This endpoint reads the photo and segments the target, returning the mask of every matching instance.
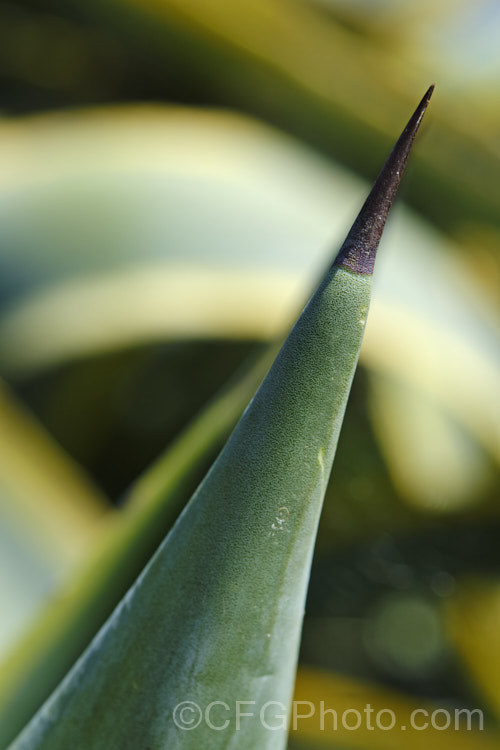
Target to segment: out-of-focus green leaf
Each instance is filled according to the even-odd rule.
[[[378,48],[390,49],[390,56],[404,68],[410,64],[421,73],[439,81],[440,90],[454,100],[456,105],[465,100],[476,118],[478,135],[497,122],[500,112],[498,99],[495,95],[500,77],[497,43],[500,27],[500,17],[490,0],[442,0],[436,3],[431,0],[406,0],[403,4],[391,0],[303,0],[329,9],[336,21],[358,31],[369,45]]]
[[[459,260],[454,247],[413,217],[395,214],[392,238],[380,260],[379,284],[374,297],[373,312],[362,352],[362,359],[369,371],[378,377],[389,378],[394,387],[388,396],[380,379],[373,381],[376,392],[372,396],[372,417],[390,468],[399,487],[408,479],[404,495],[420,504],[445,509],[473,503],[485,493],[493,476],[491,459],[500,465],[500,406],[496,395],[500,382],[500,326],[496,312]],[[441,497],[432,501],[428,493],[432,483],[437,491],[434,459],[425,456],[431,449],[441,458],[440,475]],[[467,480],[460,485],[455,481],[457,460],[463,463],[465,455],[469,462]],[[430,429],[432,419],[444,438],[440,443],[436,429]],[[422,408],[417,410],[414,395],[421,401]],[[406,456],[414,462],[412,469],[408,469]],[[405,394],[411,393],[411,407]],[[425,420],[427,424],[425,431],[420,428]],[[446,478],[454,476],[445,487]],[[392,408],[397,398],[398,409]]]
[[[265,338],[283,333],[322,269],[333,236],[340,240],[364,187],[343,169],[325,166],[319,158],[277,133],[239,116],[178,109],[141,107],[108,109],[3,121],[0,148],[5,167],[0,178],[0,214],[3,240],[0,261],[4,269],[1,283],[4,289],[0,347],[4,369],[47,366],[66,358],[150,339],[210,336]],[[52,332],[40,341],[40,330]]]
[[[4,384],[0,384],[0,512],[2,544],[1,584],[2,612],[0,635],[0,653],[4,651],[41,605],[48,592],[60,585],[70,576],[76,565],[90,548],[99,527],[109,510],[108,502],[80,469],[71,461],[27,411],[17,403]]]
[[[52,558],[58,564],[63,561],[67,564],[80,558],[83,550],[87,549],[98,525],[102,520],[109,507],[107,500],[76,465],[69,459],[35,420],[13,397],[4,384],[0,384],[0,476],[4,491],[6,513],[12,514],[12,522],[25,528],[27,535],[32,528],[31,541],[48,559]],[[15,501],[7,501],[9,493]]]
[[[414,92],[429,78],[426,69],[398,53],[397,41],[357,34],[310,4],[289,0],[284,7],[282,0],[241,0],[237,5],[230,0],[114,0],[94,2],[72,1],[73,9],[120,30],[170,76],[174,67],[194,73],[223,102],[266,118],[313,144],[363,174],[373,174],[377,158],[389,147],[392,121],[403,119]],[[498,120],[485,116],[463,96],[458,99],[445,89],[426,142],[415,160],[412,183],[407,189],[407,198],[437,224],[459,234],[466,226],[486,222],[499,226],[500,204],[497,188],[500,160],[495,144]]]
[[[196,483],[202,471],[238,418],[254,392],[271,361],[275,349],[271,348],[236,377],[227,387],[186,429],[158,460],[129,490],[122,511],[110,517],[95,539],[94,548],[80,568],[49,602],[43,614],[19,641],[0,668],[0,747],[4,748],[15,736],[70,668],[139,573],[169,529]]]

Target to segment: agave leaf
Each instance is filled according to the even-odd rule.
[[[71,0],[76,11],[122,31],[126,39],[133,40],[152,63],[171,74],[173,54],[177,66],[201,85],[209,85],[218,100],[278,124],[365,175],[375,168],[374,157],[377,147],[389,147],[391,123],[408,108],[407,83],[421,79],[421,67],[403,54],[393,54],[395,46],[354,33],[333,18],[298,0],[289,0],[285,10],[280,0],[240,0],[237,6],[230,0],[104,0],[86,2]],[[459,233],[463,226],[484,220],[498,227],[500,211],[497,187],[500,161],[494,146],[497,119],[486,115],[482,124],[475,108],[471,118],[467,99],[459,104],[450,98],[435,119],[432,133],[415,161],[412,183],[406,198],[436,224]],[[343,70],[343,76],[330,75],[331,70]]]
[[[432,91],[431,87],[417,108],[377,180],[336,259],[293,328],[274,363],[218,459],[154,557],[70,673],[12,746],[18,750],[82,748],[193,747],[283,748],[286,743],[286,723],[273,732],[257,716],[247,717],[241,727],[227,723],[224,737],[202,722],[186,735],[172,720],[172,712],[182,701],[194,701],[205,710],[214,700],[224,702],[231,714],[236,701],[254,701],[260,711],[268,702],[288,708],[291,698],[307,584],[319,516],[366,323],[376,249],[412,143]]]
[[[496,397],[500,375],[499,321],[497,311],[489,305],[479,286],[469,283],[469,273],[456,258],[456,249],[444,242],[439,246],[428,229],[408,217],[409,228],[413,225],[413,232],[402,232],[396,215],[391,228],[405,246],[400,255],[404,257],[405,272],[396,285],[394,261],[397,243],[390,243],[380,265],[379,284],[363,349],[364,362],[372,371],[401,380],[406,386],[421,392],[466,430],[498,463],[500,459],[500,406]],[[372,325],[376,316],[377,326]],[[393,356],[386,356],[390,349]]]
[[[2,614],[0,625],[0,653],[4,652],[41,606],[47,595],[70,577],[76,566],[89,549],[100,525],[109,512],[109,505],[103,495],[50,437],[27,410],[20,405],[4,384],[0,384],[0,511],[2,542],[1,586]]]
[[[0,350],[3,371],[13,373],[40,369],[76,357],[159,338],[206,337],[268,338],[283,335],[297,314],[297,307],[323,270],[332,236],[341,239],[350,213],[365,187],[338,166],[327,167],[318,157],[261,124],[232,114],[160,107],[130,107],[52,114],[1,123],[0,156],[5,165],[0,178],[0,216],[2,229]],[[332,218],[330,205],[339,206]]]
[[[5,384],[0,383],[0,481],[3,489],[2,496],[6,514],[11,516],[13,524],[25,529],[27,535],[31,527],[31,541],[48,560],[52,559],[56,566],[74,564],[91,542],[97,526],[109,509],[109,504],[102,494],[50,437],[43,428],[14,397]]]
[[[412,388],[403,379],[399,380],[373,373],[369,376],[369,404],[379,444],[386,457],[387,464],[400,497],[421,509],[441,513],[460,511],[481,500],[492,487],[496,475],[486,453],[469,432],[462,428],[443,408],[420,389]]]

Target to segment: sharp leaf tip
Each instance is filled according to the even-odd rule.
[[[373,271],[376,253],[385,223],[403,173],[411,147],[434,89],[434,83],[428,89],[407,124],[389,156],[334,262],[334,266],[341,266],[355,273],[362,274],[371,274]]]

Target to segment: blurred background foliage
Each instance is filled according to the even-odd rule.
[[[368,327],[321,524],[305,620],[297,697],[344,706],[381,705],[404,717],[412,705],[483,708],[489,731],[449,737],[438,731],[405,736],[409,746],[485,748],[496,742],[499,717],[499,604],[500,322],[500,99],[500,8],[494,0],[238,0],[43,0],[0,3],[0,486],[0,746],[4,748],[72,663],[158,545],[251,396],[275,349],[338,247],[396,136],[431,81],[438,87],[381,248]],[[394,735],[320,733],[308,723],[290,739],[293,748],[397,748]]]

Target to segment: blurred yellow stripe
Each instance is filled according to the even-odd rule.
[[[464,719],[460,721],[461,730],[457,731],[453,728],[441,730],[430,727],[423,730],[412,728],[412,714],[416,711],[427,712],[416,714],[413,722],[415,726],[423,726],[430,719],[432,712],[441,707],[437,705],[421,704],[412,699],[377,685],[360,682],[341,676],[300,667],[297,676],[294,699],[297,704],[297,715],[309,713],[311,703],[315,710],[314,715],[309,718],[297,719],[297,729],[290,732],[301,742],[311,742],[311,748],[354,748],[361,750],[470,750],[498,750],[500,737],[489,731],[467,731]],[[355,711],[365,718],[367,705],[372,710],[370,722],[363,720],[359,729],[346,729],[343,725],[342,716],[346,726],[355,726],[357,721]],[[321,728],[320,713],[322,704],[325,709],[333,709],[337,714],[337,730],[333,730],[333,714],[325,712],[324,729]],[[377,729],[376,715],[384,711],[379,720],[380,726],[390,726],[391,718],[387,711],[392,711],[397,721],[393,730]],[[434,718],[437,725],[444,725],[445,716],[441,713]],[[473,714],[471,722],[473,729],[478,725],[477,718]],[[449,706],[443,706],[452,714],[454,709]],[[453,715],[452,726],[455,720]]]
[[[1,500],[3,523],[12,524],[12,533],[17,533],[26,539],[60,570],[62,575],[68,574],[67,565],[79,559],[92,540],[97,527],[110,507],[108,501],[83,472],[64,452],[27,411],[15,401],[4,385],[0,383],[0,481],[4,489]]]

